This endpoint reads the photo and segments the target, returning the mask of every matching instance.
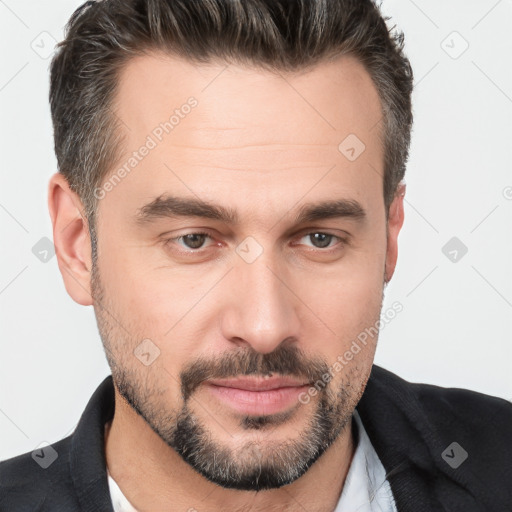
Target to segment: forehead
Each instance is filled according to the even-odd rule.
[[[130,130],[134,128],[148,132],[192,96],[198,100],[201,107],[194,112],[194,121],[181,123],[179,133],[174,133],[172,137],[189,136],[188,129],[218,130],[243,129],[258,132],[260,143],[267,143],[292,139],[298,144],[310,142],[334,142],[347,130],[363,132],[377,124],[381,117],[380,99],[370,76],[361,63],[351,56],[344,56],[330,62],[321,63],[311,69],[294,73],[274,72],[249,67],[223,63],[196,64],[181,58],[159,53],[132,58],[120,72],[117,94],[117,109]],[[297,127],[297,122],[306,120],[309,125]]]
[[[182,195],[190,195],[191,190],[205,199],[215,199],[214,195],[232,194],[230,187],[235,181],[255,198],[258,190],[261,194],[260,199],[270,199],[273,193],[277,202],[285,183],[290,195],[298,200],[304,185],[318,179],[330,169],[337,169],[323,180],[324,191],[332,188],[334,181],[346,187],[355,184],[361,188],[374,188],[382,195],[383,150],[380,136],[382,113],[377,91],[364,66],[352,57],[345,56],[298,73],[274,73],[256,68],[223,63],[195,64],[178,57],[156,53],[131,59],[120,74],[114,109],[121,122],[124,138],[124,156],[112,172],[127,162],[133,152],[151,139],[155,146],[136,164],[136,168],[111,195],[113,199],[121,192],[138,207],[143,202],[179,187]],[[354,161],[352,148],[357,153],[364,149],[360,157]],[[193,98],[194,108],[185,107]]]

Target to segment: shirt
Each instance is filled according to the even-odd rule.
[[[357,426],[358,441],[338,504],[333,512],[397,512],[396,506],[389,482],[386,478],[386,472],[365,430],[359,414],[355,409],[353,416]]]
[[[114,479],[113,478],[107,468],[108,482],[114,512],[137,512],[137,511],[124,495]]]
[[[334,512],[397,512],[391,489],[389,483],[386,479],[386,472],[365,430],[357,410],[355,410],[353,416],[355,421],[354,426],[357,443],[340,498]],[[107,468],[109,488],[112,500],[114,512],[138,512],[124,495]]]

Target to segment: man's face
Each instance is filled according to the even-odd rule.
[[[278,76],[260,70],[221,65],[197,66],[162,55],[136,58],[122,71],[115,108],[124,136],[125,154],[105,180],[112,183],[101,189],[97,215],[98,259],[92,282],[96,316],[117,389],[166,443],[205,477],[225,487],[254,490],[281,486],[301,476],[346,427],[366,384],[374,357],[376,338],[363,345],[349,364],[335,365],[362,331],[378,322],[382,303],[386,252],[386,220],[383,193],[383,148],[379,137],[381,113],[377,90],[361,64],[346,57],[303,74]],[[301,213],[330,201],[331,206],[299,221]],[[193,213],[183,201],[196,201]],[[207,202],[212,208],[198,208],[199,202]],[[209,214],[222,211],[233,218]],[[318,392],[307,393],[316,381]]]

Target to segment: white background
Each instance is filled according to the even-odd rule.
[[[404,309],[381,333],[375,362],[408,380],[471,389],[512,400],[512,71],[512,0],[384,0],[383,9],[406,34],[406,49],[415,73],[414,111],[415,125],[407,176],[406,219],[400,238],[400,254],[396,273],[386,292],[385,310],[397,299]],[[3,52],[0,69],[1,151],[0,221],[2,246],[0,272],[0,373],[0,460],[31,450],[44,441],[52,443],[67,435],[75,426],[91,394],[109,372],[91,307],[78,306],[66,293],[55,256],[45,264],[35,257],[31,248],[43,237],[53,238],[46,197],[48,180],[56,168],[48,102],[49,58],[41,58],[32,47],[44,54],[63,36],[63,25],[81,1],[47,0],[0,0],[0,30]],[[454,264],[441,250],[454,235],[469,248],[467,253]],[[470,47],[459,57],[466,40]]]

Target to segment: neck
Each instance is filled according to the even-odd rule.
[[[158,510],[168,510],[171,503],[174,510],[243,511],[292,511],[331,512],[337,504],[355,451],[352,421],[348,422],[346,427],[336,440],[302,477],[281,488],[256,492],[225,489],[207,480],[190,466],[150,428],[143,418],[138,415],[116,390],[114,416],[112,422],[106,425],[105,438],[105,451],[108,470],[126,497],[139,512]]]

